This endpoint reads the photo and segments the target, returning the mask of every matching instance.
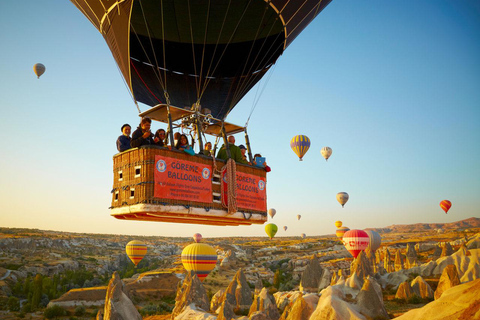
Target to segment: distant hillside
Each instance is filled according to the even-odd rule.
[[[455,222],[447,223],[421,223],[405,225],[394,225],[382,228],[378,228],[372,229],[378,232],[390,233],[390,232],[394,233],[417,232],[422,232],[434,230],[438,229],[449,230],[475,228],[480,228],[480,219],[472,217],[468,219]]]

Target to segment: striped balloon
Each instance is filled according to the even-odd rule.
[[[308,150],[310,146],[310,140],[307,136],[303,135],[296,135],[291,139],[290,144],[291,149],[294,151],[299,158],[299,161],[303,161],[303,157],[306,153]]]
[[[343,223],[341,222],[343,221],[336,221],[335,224],[336,227],[339,228],[341,227]]]
[[[350,230],[349,228],[344,226],[345,227],[341,227],[336,230],[336,236],[340,239],[338,240],[342,240],[345,233]]]
[[[217,260],[217,255],[215,249],[209,245],[204,243],[193,243],[184,248],[181,255],[181,260],[184,267],[187,271],[194,271],[199,279],[203,282],[203,281],[214,268],[215,268]]]
[[[133,263],[134,263],[136,267],[138,264],[143,258],[147,252],[147,248],[146,244],[141,241],[137,240],[133,240],[128,243],[126,247],[126,251],[127,255]]]
[[[444,200],[440,202],[440,207],[445,211],[446,215],[452,205],[452,203],[448,200]]]
[[[352,255],[355,259],[359,253],[367,248],[369,244],[369,237],[366,232],[362,230],[358,230],[354,229],[355,230],[350,230],[345,233],[343,237],[343,243],[346,248]]]
[[[196,243],[201,242],[202,238],[203,238],[201,234],[199,233],[195,233],[193,236],[193,238]]]
[[[375,251],[380,247],[381,243],[381,237],[378,232],[371,230],[366,230],[368,231],[364,231],[368,234],[369,238],[369,244],[367,248],[368,248],[372,251]]]

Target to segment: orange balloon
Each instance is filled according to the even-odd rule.
[[[451,207],[452,205],[452,203],[448,200],[444,200],[440,202],[440,207],[445,211],[446,215],[447,213]]]

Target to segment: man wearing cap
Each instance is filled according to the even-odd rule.
[[[131,143],[130,145],[131,140],[130,136],[131,130],[131,126],[128,124],[124,124],[121,128],[121,130],[123,134],[119,136],[116,143],[118,151],[121,152],[125,151],[131,148]]]
[[[230,151],[231,157],[236,162],[242,163],[244,164],[248,164],[248,161],[242,157],[242,152],[238,146],[235,146],[235,140],[234,136],[229,136],[228,139],[228,143]],[[225,146],[223,144],[218,153],[217,158],[225,160],[228,160],[228,158]]]
[[[247,158],[246,157],[246,153],[247,149],[246,148],[243,144],[239,146],[242,156],[243,160],[247,161],[248,162]]]
[[[147,117],[143,117],[141,121],[139,126],[134,132],[132,136],[131,145],[132,148],[135,148],[140,147],[144,145],[150,145],[154,144],[153,136],[154,136],[152,132],[150,131],[151,123],[151,119]]]

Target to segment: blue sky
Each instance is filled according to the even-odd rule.
[[[288,48],[279,60],[250,120],[248,129],[254,151],[261,152],[273,170],[268,175],[268,206],[278,210],[273,222],[279,226],[278,236],[318,235],[334,233],[334,221],[341,220],[351,229],[426,222],[450,222],[480,215],[480,3],[476,1],[413,0],[403,1],[350,1],[334,0]],[[70,1],[23,1],[5,0],[0,2],[0,39],[2,44],[0,70],[0,137],[3,143],[0,165],[0,226],[33,228],[79,232],[171,236],[187,236],[199,231],[204,237],[264,235],[264,226],[236,227],[216,227],[162,223],[117,221],[109,215],[112,179],[112,156],[116,153],[115,142],[123,123],[138,124],[137,111],[105,42],[100,34]],[[227,120],[243,126],[254,103],[255,88],[237,106]],[[302,163],[290,149],[289,142],[296,133],[310,136],[312,144]],[[343,210],[335,198],[336,192],[347,191],[351,197]],[[46,73],[37,81],[31,67],[38,62],[46,64]],[[322,146],[330,146],[334,151],[328,163],[320,156]],[[447,216],[438,205],[443,199],[451,199],[453,206]],[[154,123],[154,130],[162,126]]]

